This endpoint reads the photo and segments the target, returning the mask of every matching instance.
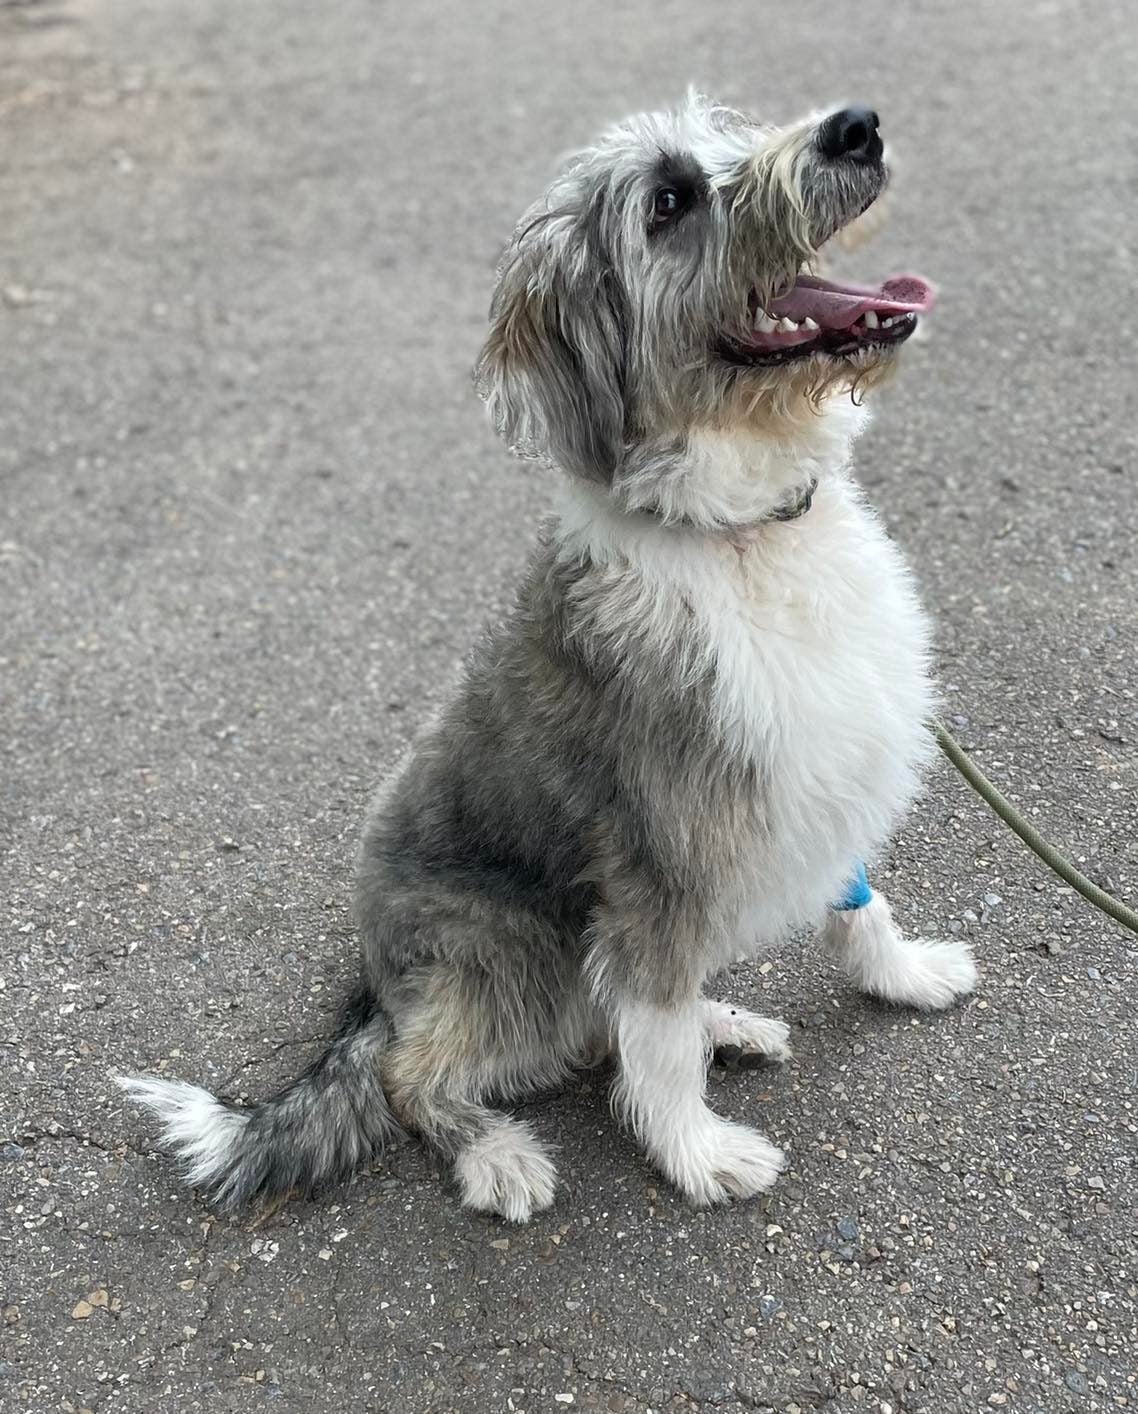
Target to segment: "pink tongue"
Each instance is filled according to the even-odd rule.
[[[831,282],[808,276],[799,276],[793,289],[786,295],[771,303],[768,313],[800,322],[809,316],[823,328],[846,329],[868,310],[886,314],[928,312],[935,303],[935,291],[929,283],[915,275],[897,275],[877,287]]]

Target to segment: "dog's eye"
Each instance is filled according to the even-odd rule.
[[[660,188],[656,193],[654,207],[654,218],[657,223],[663,223],[674,217],[681,211],[683,204],[680,192],[671,187]]]
[[[650,234],[675,225],[697,206],[706,195],[706,183],[702,174],[689,162],[662,155],[651,190],[651,205],[648,226]]]

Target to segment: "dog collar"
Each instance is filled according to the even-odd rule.
[[[773,523],[784,523],[799,519],[811,509],[813,498],[819,484],[816,476],[790,501],[779,506],[766,515],[752,522],[718,527],[701,527],[686,518],[671,523],[689,530],[696,530],[715,538],[720,538],[735,547],[741,553],[753,543],[763,528]],[[658,518],[658,512],[650,508],[642,508],[637,514]]]
[[[813,497],[818,485],[817,478],[812,478],[809,484],[796,495],[795,499],[777,508],[766,516],[750,524],[727,527],[721,532],[725,540],[742,556],[756,541],[762,530],[770,524],[794,521],[802,517],[811,509]]]
[[[799,518],[805,514],[811,509],[813,496],[817,488],[818,483],[817,478],[812,478],[808,486],[798,495],[794,501],[773,511],[766,519],[781,522],[791,521]]]

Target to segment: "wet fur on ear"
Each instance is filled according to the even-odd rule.
[[[611,268],[589,240],[563,218],[549,217],[525,229],[512,244],[501,268],[491,308],[491,329],[475,369],[475,382],[498,432],[520,456],[547,457],[566,471],[596,482],[610,484],[624,457],[626,421],[623,298]]]

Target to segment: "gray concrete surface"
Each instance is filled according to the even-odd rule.
[[[481,622],[505,602],[548,490],[498,449],[468,385],[499,244],[559,153],[629,108],[674,97],[689,80],[784,117],[843,96],[876,103],[902,165],[890,227],[848,267],[867,274],[914,267],[941,282],[944,299],[861,451],[863,478],[920,571],[937,622],[946,710],[980,760],[1097,879],[1135,900],[1136,406],[1138,27],[1125,3],[601,4],[305,3],[301,0],[4,0],[0,5],[0,796],[3,814],[0,1404],[6,1410],[552,1411],[557,1410],[1091,1411],[1135,1407],[1135,943],[1055,885],[942,768],[879,873],[908,927],[971,934],[985,974],[978,996],[946,1018],[915,1018],[858,1001],[807,946],[732,978],[737,996],[792,1021],[797,1057],[783,1073],[712,1081],[722,1111],[754,1117],[793,1157],[785,1182],[762,1204],[698,1214],[683,1207],[614,1127],[595,1076],[532,1108],[539,1128],[562,1146],[558,1206],[522,1231],[464,1214],[417,1147],[403,1147],[352,1184],[256,1230],[215,1219],[178,1184],[143,1123],[109,1093],[112,1070],[150,1066],[256,1097],[314,1049],[354,968],[348,904],[353,843],[366,797],[434,703]]]

